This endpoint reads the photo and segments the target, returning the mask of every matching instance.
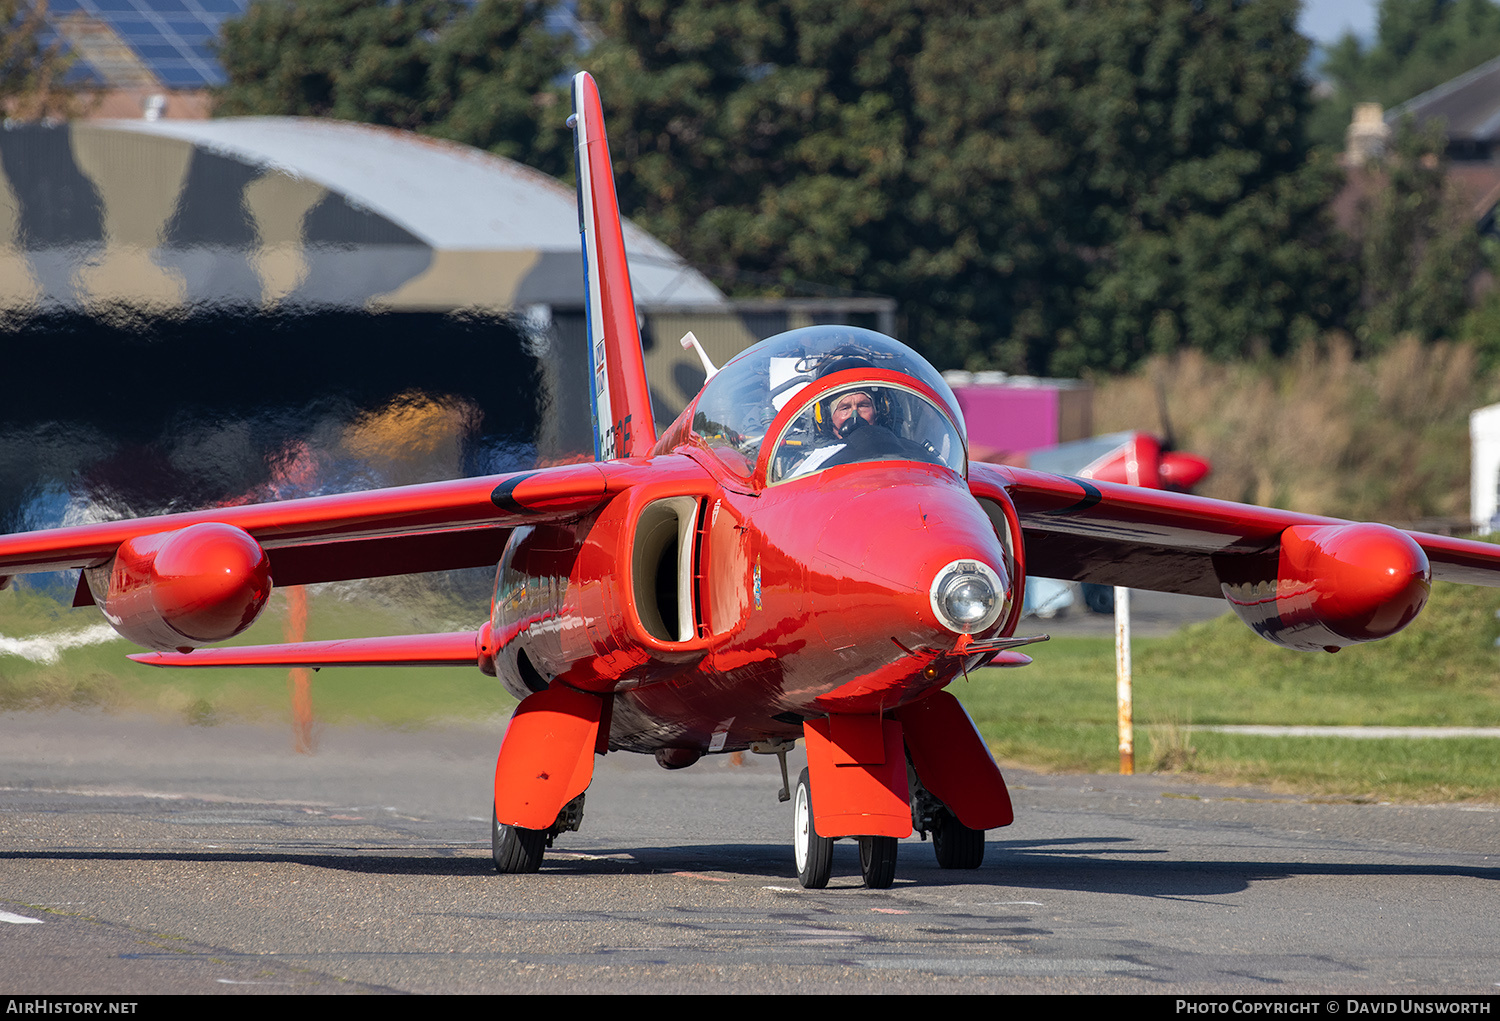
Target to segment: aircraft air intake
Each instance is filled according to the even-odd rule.
[[[696,497],[684,496],[654,501],[643,508],[637,520],[632,544],[631,573],[634,602],[642,627],[653,637],[665,642],[688,642],[696,635],[694,594],[693,549],[700,501]]]

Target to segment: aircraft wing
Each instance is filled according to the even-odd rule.
[[[1274,549],[1288,526],[1345,523],[1335,519],[1151,489],[1081,479],[1004,466],[976,463],[970,465],[970,489],[980,499],[1003,489],[1014,504],[1024,536],[1028,575],[1211,597],[1224,596],[1213,561],[1219,557],[1259,553]],[[1408,533],[1428,556],[1434,579],[1500,588],[1500,545],[1422,533]]]
[[[639,470],[626,462],[572,464],[520,473],[243,506],[226,507],[0,536],[0,576],[105,565],[124,541],[140,536],[163,533],[206,522],[229,524],[246,531],[267,551],[275,584],[285,586],[497,564],[512,526],[580,517],[630,485]]]

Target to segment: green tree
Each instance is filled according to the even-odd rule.
[[[943,363],[1013,370],[1047,370],[1059,333],[1077,312],[1077,287],[1102,251],[1091,237],[1097,232],[1077,194],[1078,141],[1068,126],[1073,88],[1064,41],[1071,14],[1064,4],[1027,2],[993,6],[959,4],[936,10],[927,22],[928,39],[917,66],[914,112],[919,131],[912,173],[918,185],[905,210],[914,239],[900,267],[912,283],[907,292],[932,295],[916,312],[918,331],[930,356]]]
[[[598,23],[603,37],[584,62],[600,83],[612,148],[620,162],[621,201],[634,219],[705,268],[735,267],[790,282],[800,279],[859,289],[888,290],[898,258],[906,164],[912,135],[910,68],[922,41],[920,11],[904,0],[877,0],[859,5],[828,0],[641,0],[637,2],[584,2],[582,11]]]
[[[434,50],[433,37],[459,13],[459,5],[451,0],[371,4],[355,0],[262,0],[251,5],[244,18],[224,25],[221,58],[229,80],[216,97],[215,112],[221,115],[268,114],[335,118],[417,130],[431,121],[426,84]]]
[[[615,152],[622,160],[622,198],[630,214],[701,266],[723,265],[895,295],[911,321],[908,333],[939,363],[1071,371],[1087,366],[1122,368],[1148,352],[1187,343],[1223,354],[1287,347],[1295,336],[1338,318],[1344,298],[1320,273],[1333,236],[1322,211],[1338,179],[1332,168],[1310,162],[1303,127],[1309,101],[1300,70],[1307,46],[1295,30],[1296,0],[1015,0],[1002,4],[937,0],[880,0],[856,6],[830,0],[596,1],[586,5],[606,37],[586,61],[600,78]]]
[[[437,35],[425,90],[433,120],[423,129],[432,134],[491,151],[560,177],[571,173],[573,136],[567,126],[567,92],[561,81],[571,55],[571,39],[549,30],[544,22],[545,3],[483,0]]]
[[[555,81],[565,69],[566,42],[545,29],[543,3],[484,0],[471,6],[452,0],[398,0],[377,4],[348,0],[258,0],[239,21],[226,23],[221,58],[229,80],[216,96],[216,115],[280,115],[326,117],[420,131],[486,148],[553,173],[562,171],[567,148],[557,107],[561,92]]]
[[[1054,4],[1066,14],[1054,30],[1060,63],[1050,74],[1067,93],[1057,124],[1038,122],[1043,132],[1068,140],[1067,204],[1075,208],[1069,248],[1086,266],[1073,285],[1076,306],[1057,336],[1050,367],[1070,372],[1086,366],[1122,369],[1148,353],[1188,345],[1219,357],[1282,351],[1319,328],[1338,321],[1347,309],[1347,291],[1336,270],[1336,238],[1326,209],[1342,178],[1332,164],[1314,158],[1304,131],[1311,100],[1301,70],[1307,50],[1294,25],[1299,5],[1291,0],[1209,0],[1189,5],[1166,0],[1135,0],[1098,9],[1089,4]]]
[[[1397,127],[1385,157],[1368,174],[1372,183],[1361,209],[1356,238],[1361,289],[1359,322],[1355,333],[1364,352],[1384,347],[1403,334],[1412,334],[1425,341],[1455,335],[1469,306],[1468,284],[1485,264],[1479,237],[1463,200],[1449,192],[1443,134],[1438,126],[1420,133],[1407,121]]]

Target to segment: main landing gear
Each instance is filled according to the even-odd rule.
[[[976,869],[982,864],[985,848],[985,831],[968,828],[949,811],[944,809],[932,828],[932,841],[937,863],[942,869]]]
[[[800,884],[806,889],[821,889],[827,886],[831,873],[834,838],[819,837],[814,826],[811,788],[808,769],[803,769],[798,779],[794,805],[794,855]],[[873,889],[886,889],[893,886],[898,845],[896,838],[887,836],[862,836],[858,839],[862,874],[866,887]]]
[[[985,851],[985,831],[968,827],[958,819],[952,810],[925,787],[915,769],[908,762],[908,778],[913,818],[913,826],[925,839],[930,832],[937,863],[941,869],[977,869],[982,863]]]
[[[505,874],[536,873],[543,860],[545,848],[553,845],[555,837],[562,832],[579,830],[582,820],[585,795],[581,794],[563,807],[551,827],[545,830],[536,830],[499,823],[497,815],[492,811],[492,852],[496,871]]]

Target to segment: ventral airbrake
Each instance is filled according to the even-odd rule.
[[[1013,815],[1004,779],[948,684],[985,664],[1022,668],[1034,637],[1016,636],[1026,574],[1222,598],[1267,640],[1297,650],[1330,650],[1395,634],[1424,608],[1432,578],[1500,586],[1500,547],[968,460],[963,414],[943,378],[909,347],[873,331],[829,326],[793,330],[754,345],[712,373],[696,399],[659,436],[653,421],[598,91],[583,73],[573,83],[579,207],[587,290],[596,461],[505,475],[0,536],[0,576],[81,568],[76,605],[96,604],[120,635],[152,651],[133,658],[161,666],[469,665],[494,676],[520,701],[499,750],[494,787],[493,856],[501,872],[534,872],[559,834],[578,828],[596,756],[616,752],[651,754],[666,769],[689,767],[703,756],[751,749],[782,755],[781,798],[792,801],[794,861],[804,887],[828,883],[835,839],[857,839],[865,884],[879,888],[893,883],[899,838],[929,833],[943,868],[978,867],[988,830],[1010,824]],[[488,622],[474,632],[212,649],[254,623],[277,586],[481,566],[498,567]],[[803,740],[808,767],[790,783],[784,753]]]

